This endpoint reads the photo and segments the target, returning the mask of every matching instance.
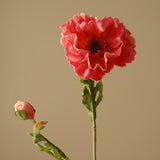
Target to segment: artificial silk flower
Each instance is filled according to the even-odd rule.
[[[135,40],[131,35],[130,31],[126,29],[124,25],[116,18],[109,17],[105,17],[101,19],[96,19],[98,18],[90,16],[83,14],[73,16],[73,19],[69,19],[66,23],[61,26],[62,31],[61,44],[65,47],[66,53],[67,58],[70,64],[74,66],[74,69],[77,75],[86,80],[89,79],[97,81],[100,81],[106,73],[110,72],[111,68],[112,70],[115,64],[116,65],[121,67],[126,66],[126,63],[131,63],[134,59],[136,53],[135,49]]]
[[[22,101],[17,101],[17,102],[14,107],[15,107],[15,112],[20,111],[24,111],[26,114],[27,112],[28,118],[33,120],[34,118],[35,111],[33,107],[30,103]]]
[[[83,14],[78,15],[74,15],[73,19],[69,19],[66,23],[61,26],[62,31],[61,44],[65,47],[66,53],[67,58],[70,64],[74,66],[74,69],[77,75],[81,77],[80,81],[83,85],[82,96],[82,101],[91,119],[92,126],[93,160],[96,160],[97,156],[96,142],[97,138],[97,130],[96,126],[97,112],[97,108],[103,98],[103,84],[101,80],[105,74],[110,72],[114,65],[122,67],[127,65],[125,63],[131,63],[134,59],[136,53],[135,48],[135,40],[131,35],[130,31],[126,29],[124,25],[116,18],[109,17],[105,17],[101,19]],[[26,102],[18,101],[15,105],[15,114],[18,118],[26,120],[27,119],[32,119],[33,125],[33,133],[29,133],[33,138],[33,142],[41,151],[45,152],[50,155],[55,159],[60,160],[69,160],[68,156],[66,156],[62,150],[54,144],[41,134],[41,130],[44,129],[48,121],[41,121],[37,122],[34,118],[35,111],[32,105]]]

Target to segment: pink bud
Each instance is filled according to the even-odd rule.
[[[17,101],[17,103],[15,105],[15,111],[20,111],[21,110],[25,111],[28,115],[30,119],[34,119],[35,110],[34,109],[32,105],[26,102],[22,101]]]

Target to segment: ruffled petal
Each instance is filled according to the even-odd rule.
[[[80,56],[76,55],[70,53],[66,53],[67,58],[70,64],[72,64],[74,66],[80,65],[79,64],[82,60],[83,62],[84,57],[80,55],[78,55]]]
[[[131,35],[130,37],[130,32],[126,32],[122,38],[122,39],[124,42],[124,43],[122,47],[120,56],[117,57],[113,59],[112,60],[115,65],[122,66],[120,67],[126,66],[126,63],[131,63],[135,58],[135,56],[136,52],[134,48],[135,48],[135,41],[133,37]]]
[[[65,36],[64,35],[61,39],[61,43],[65,48],[68,53],[71,53],[77,55],[78,53],[77,49],[74,47],[74,43],[76,38],[76,35],[72,34],[69,35]]]
[[[82,16],[80,15],[75,15],[73,18],[73,19],[76,24],[80,24],[83,20]]]
[[[98,20],[97,19],[96,17],[89,16],[83,13],[80,14],[80,15],[83,19],[85,22],[94,21]]]
[[[90,79],[97,81],[100,81],[103,77],[105,75],[105,71],[104,73],[98,65],[95,69],[96,70],[93,70],[92,74]]]
[[[69,29],[67,24],[66,23],[62,25],[61,26],[61,31],[62,29],[61,35],[64,36],[71,33]]]
[[[82,61],[79,63],[80,64],[75,67],[75,72],[76,72],[78,76],[82,77],[84,79],[89,79],[92,73],[92,71],[88,66],[87,60],[83,60],[85,61]]]
[[[112,62],[108,60],[107,63],[107,71],[106,69],[105,73],[108,73],[113,69],[114,65]]]
[[[107,18],[105,17],[103,18],[102,19],[97,21],[97,25],[100,31],[103,32],[108,30],[109,28],[109,27],[113,21],[114,20],[110,17]]]
[[[78,57],[78,55],[82,56],[81,55],[85,56],[88,52],[88,51],[81,49],[80,49],[76,47],[77,35],[75,34],[69,34],[71,35],[63,36],[61,39],[61,43],[65,48],[67,52],[68,53],[72,53],[70,54],[77,55]]]
[[[119,55],[118,56],[122,53],[121,52],[123,45],[123,43],[121,41],[114,46],[112,44],[113,48],[110,49],[110,52],[115,55]],[[117,45],[117,46],[116,47],[116,45]]]
[[[88,23],[86,22],[82,22],[81,24],[77,25],[77,32],[80,33],[85,34],[87,36],[92,37],[96,37],[98,32],[97,28],[96,27],[96,23],[93,21],[89,21]]]
[[[119,37],[119,41],[124,32],[124,29],[122,28],[116,28],[114,25],[114,28],[113,26],[107,34],[106,37],[106,41],[110,44],[115,43],[115,41],[117,41]]]
[[[89,56],[88,59],[88,64],[91,69],[95,70],[95,69],[98,65],[101,69],[101,70],[105,71],[107,68],[107,60],[106,56],[102,57],[98,57],[97,59],[97,57]]]

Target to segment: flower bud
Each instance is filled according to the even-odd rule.
[[[15,115],[19,118],[24,120],[31,119],[33,120],[34,118],[35,111],[32,105],[26,102],[22,101],[17,101],[17,103],[15,105]]]

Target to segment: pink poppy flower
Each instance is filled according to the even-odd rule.
[[[136,53],[135,49],[135,41],[131,34],[125,27],[117,18],[105,17],[101,19],[97,19],[96,17],[89,16],[85,14],[78,15],[74,15],[73,19],[69,19],[66,23],[61,26],[62,32],[61,44],[65,47],[66,53],[67,58],[70,64],[74,66],[74,69],[77,75],[84,79],[89,79],[97,81],[101,80],[106,73],[110,72],[114,65],[122,67],[126,65],[126,63],[131,63],[134,59]]]
[[[22,101],[17,101],[17,103],[15,105],[15,111],[21,111],[21,110],[26,112],[28,115],[29,119],[32,119],[33,121],[34,117],[35,111],[32,105],[26,102]]]

